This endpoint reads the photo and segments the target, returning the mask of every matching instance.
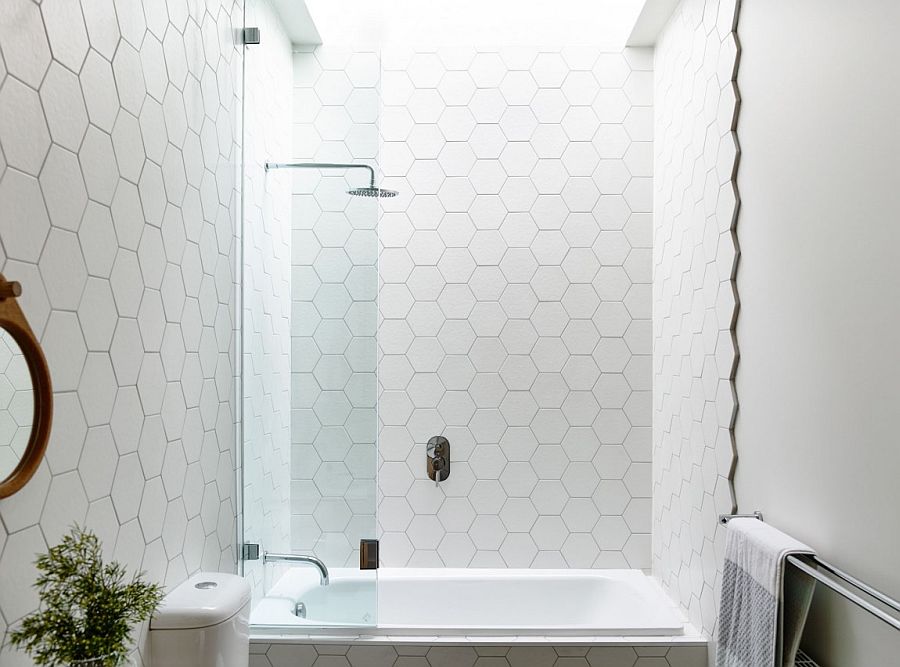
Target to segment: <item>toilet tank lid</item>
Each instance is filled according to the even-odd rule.
[[[167,594],[152,620],[150,626],[151,630],[204,628],[224,622],[236,614],[250,601],[251,595],[249,583],[243,578],[234,574],[211,572],[201,572],[192,576]]]

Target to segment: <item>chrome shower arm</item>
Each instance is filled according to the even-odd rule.
[[[265,162],[265,170],[288,168],[315,169],[364,169],[368,170],[370,177],[370,187],[375,188],[375,173],[374,168],[369,165],[361,164],[327,163],[318,163],[314,162],[306,163],[285,163]]]

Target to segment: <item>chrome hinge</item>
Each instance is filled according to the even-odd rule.
[[[242,560],[259,560],[260,556],[260,548],[259,544],[242,544],[241,554]]]
[[[379,565],[379,541],[375,539],[360,539],[360,569],[365,570],[378,569]]]
[[[257,27],[247,27],[242,30],[241,36],[243,45],[256,45],[260,44],[260,29]]]

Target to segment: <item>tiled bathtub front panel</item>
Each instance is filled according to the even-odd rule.
[[[380,78],[369,69],[378,56],[322,46],[314,52],[295,55],[295,156],[379,163],[385,186],[400,191],[397,198],[379,200],[378,332],[379,430],[378,511],[384,564],[393,566],[588,567],[648,567],[650,562],[650,271],[652,139],[652,78],[650,53],[641,49],[612,54],[580,49],[410,52],[383,51]],[[355,544],[354,528],[367,521],[353,510],[349,494],[361,452],[351,435],[345,446],[304,452],[305,461],[295,460],[294,525],[313,535],[345,534]],[[295,214],[295,227],[341,223],[323,179],[310,184],[315,198]],[[425,442],[441,432],[451,440],[451,476],[439,489],[425,478]],[[366,268],[350,256],[324,273],[342,276]],[[353,283],[352,307],[361,312],[368,294],[365,283]],[[295,375],[295,386],[317,387],[315,366]],[[316,481],[322,465],[341,471],[343,482]],[[313,315],[317,293],[310,289],[303,310]],[[330,252],[315,229],[306,237]],[[345,410],[359,407],[350,400],[341,402]]]
[[[385,644],[376,646],[360,645],[349,646],[344,645],[278,644],[252,643],[250,667],[707,667],[707,648],[702,645],[668,645],[661,643],[642,645],[555,645],[548,643],[537,645],[437,645]]]

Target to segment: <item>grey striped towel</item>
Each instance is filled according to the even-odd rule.
[[[716,667],[789,667],[793,665],[815,583],[806,576],[790,577],[789,586],[785,586],[786,557],[791,554],[813,554],[809,547],[759,520],[748,518],[734,518],[727,525],[725,559],[719,616]]]

